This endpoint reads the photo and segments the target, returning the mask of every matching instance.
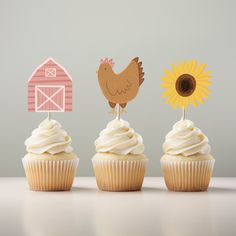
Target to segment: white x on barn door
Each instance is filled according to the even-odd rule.
[[[65,108],[65,88],[64,86],[50,85],[40,86],[42,85],[35,87],[35,104],[36,112],[64,112]]]

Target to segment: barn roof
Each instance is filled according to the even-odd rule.
[[[72,79],[70,75],[65,68],[54,60],[54,59],[50,57],[46,60],[35,69],[29,78],[28,81],[29,82],[34,76],[39,69],[50,62],[56,65],[61,69],[64,71],[68,78],[72,81]]]

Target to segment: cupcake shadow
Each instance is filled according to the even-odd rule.
[[[88,193],[94,193],[98,191],[97,189],[86,187],[72,187],[71,191],[73,192]]]
[[[71,191],[73,192],[84,193],[128,193],[132,194],[133,193],[151,193],[166,192],[166,189],[164,189],[156,187],[142,187],[142,189],[141,190],[125,191],[107,191],[101,190],[97,188],[83,187],[72,187]]]
[[[161,192],[166,192],[166,189],[155,187],[143,187],[141,191],[142,192],[156,193]]]
[[[208,191],[207,192],[215,193],[219,194],[217,193],[232,194],[236,194],[236,189],[232,188],[217,187],[209,187]]]

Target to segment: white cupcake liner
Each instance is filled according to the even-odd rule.
[[[79,162],[79,158],[68,160],[36,160],[32,158],[32,160],[24,158],[22,160],[25,171],[29,186],[31,190],[40,191],[61,191],[70,190],[75,176],[77,167]]]
[[[198,160],[200,161],[192,160],[165,160],[161,159],[161,165],[164,176],[164,179],[168,189],[174,191],[204,191],[208,189],[209,184],[210,180],[213,170],[215,159],[209,160]]]
[[[148,160],[149,159],[135,160],[112,160],[92,159],[93,166],[96,178],[97,184],[100,190],[111,191],[131,191],[140,190],[142,186],[143,181]]]

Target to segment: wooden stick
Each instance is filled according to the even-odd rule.
[[[120,120],[121,119],[121,115],[120,106],[118,103],[117,114],[117,119]]]
[[[51,112],[48,112],[48,120],[51,120]]]
[[[186,118],[186,109],[184,107],[182,110],[182,120],[185,120]]]

